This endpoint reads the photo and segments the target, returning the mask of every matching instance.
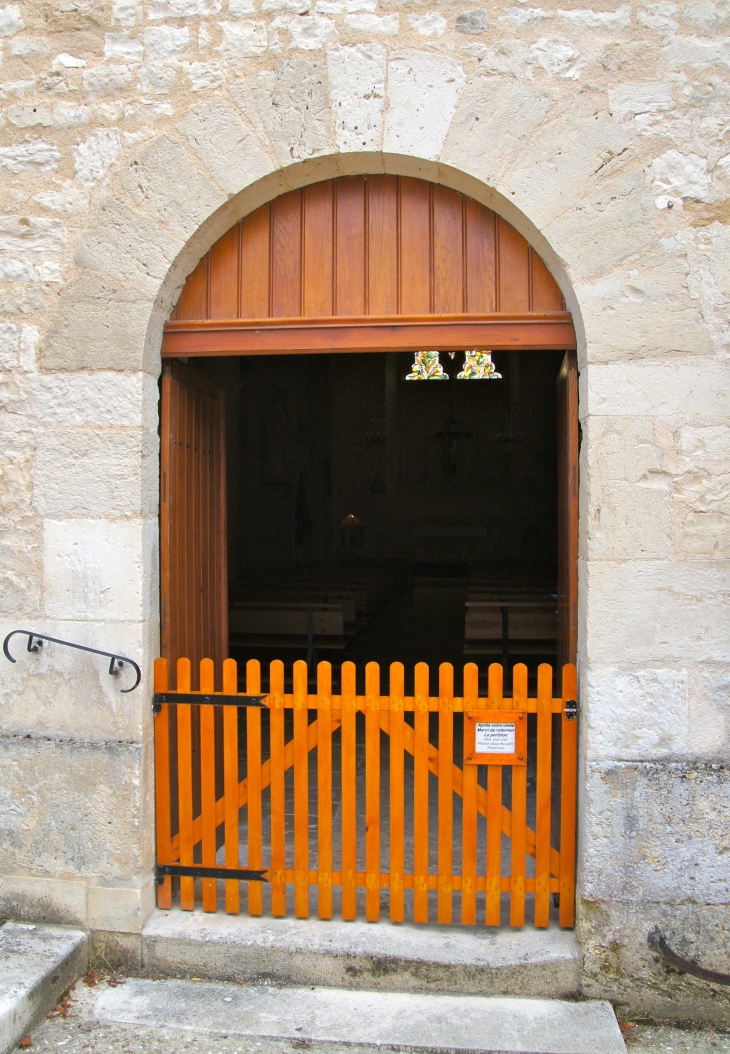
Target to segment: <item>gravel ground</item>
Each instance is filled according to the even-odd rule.
[[[308,1050],[313,1054],[367,1054],[355,1047],[341,1047],[328,1044],[319,1051],[307,1042],[252,1041],[244,1037],[166,1028],[153,1028],[103,1023],[94,1019],[94,1003],[96,995],[108,984],[124,983],[115,979],[101,980],[94,976],[90,979],[96,983],[91,986],[81,982],[75,987],[54,1014],[40,1024],[31,1035],[31,1050],[47,1052],[62,1050],[63,1054],[187,1054],[294,1054],[298,1051]],[[624,1024],[623,1029],[630,1054],[730,1054],[730,1031],[706,1028],[686,1028],[637,1022]]]

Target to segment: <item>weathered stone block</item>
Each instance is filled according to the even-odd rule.
[[[440,155],[466,79],[462,66],[452,58],[415,51],[392,54],[388,66],[388,109],[386,114],[383,147],[386,152],[435,159]]]
[[[273,70],[262,71],[252,79],[251,87],[259,116],[267,131],[279,162],[283,165],[332,151],[332,122],[326,69],[323,63],[317,63],[302,59],[290,59]],[[235,101],[239,102],[236,93],[232,92]]]
[[[80,519],[58,521],[48,519],[43,524],[43,562],[46,587],[44,600],[45,612],[51,618],[66,620],[84,620],[139,621],[149,617],[152,603],[150,575],[157,566],[158,529],[156,521],[144,520],[113,521]]]
[[[26,389],[29,416],[49,428],[61,428],[75,426],[106,428],[112,419],[117,428],[144,428],[157,431],[159,393],[156,380],[144,372],[112,372],[36,374],[28,379]]]
[[[328,71],[332,104],[336,146],[339,151],[360,151],[379,150],[382,138],[382,119],[385,91],[386,53],[378,43],[351,47],[332,46],[327,51]]]
[[[275,167],[262,148],[256,137],[235,112],[221,97],[192,108],[177,127],[187,139],[191,147],[221,188],[229,195],[237,193],[245,186],[266,175]]]
[[[581,378],[581,415],[636,416],[662,418],[675,417],[682,421],[698,419],[707,424],[723,423],[730,414],[730,367],[707,359],[694,362],[678,359],[669,362],[657,361],[658,357],[653,362],[592,364]]]
[[[675,759],[687,753],[689,730],[688,674],[685,669],[652,668],[635,670],[591,665],[585,673],[581,700],[586,723],[585,744],[591,763],[610,759],[624,761],[634,760]]]

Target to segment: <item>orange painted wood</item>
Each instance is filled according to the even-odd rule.
[[[219,667],[226,656],[228,644],[227,618],[225,455],[225,414],[224,394],[192,367],[175,362],[163,365],[161,428],[161,651],[171,664],[183,656],[191,660],[197,681],[198,664],[202,658],[210,656]]]
[[[502,765],[487,765],[487,823],[486,846],[486,924],[496,926],[500,924],[502,819]],[[503,667],[499,664],[494,663],[489,665],[488,676],[488,709],[501,709],[503,696]]]
[[[465,231],[464,229],[466,300],[465,311],[476,314],[495,312],[497,308],[496,272],[497,268],[496,249],[496,216],[492,211],[483,207],[471,199],[465,198]]]
[[[559,923],[562,928],[572,928],[575,924],[575,883],[577,804],[577,718],[570,721],[562,714],[561,721],[561,787],[560,810],[560,889]],[[564,702],[570,699],[577,700],[577,674],[575,665],[566,664],[562,672],[562,698]]]
[[[317,317],[334,315],[334,182],[328,181],[309,186],[303,190],[303,207],[304,211],[302,265],[303,305],[302,315]]]
[[[270,310],[273,317],[302,316],[301,229],[302,191],[292,191],[277,198],[272,202],[271,261],[271,305]],[[258,266],[266,266],[266,261],[261,259]]]
[[[333,314],[346,316],[366,314],[366,242],[365,183],[362,177],[344,177],[336,181],[335,190],[335,305]]]
[[[332,872],[333,868],[332,823],[333,780],[332,775],[332,665],[328,662],[319,662],[317,669],[317,782],[318,882],[318,916],[323,919],[332,919]]]
[[[211,705],[200,705],[200,739],[201,743],[200,758],[201,817],[202,829],[202,851],[201,864],[210,867],[216,866],[216,834],[215,811],[216,796],[215,779],[215,708]],[[203,659],[200,663],[200,692],[213,693],[215,686],[215,671],[212,659]],[[202,883],[202,896],[203,910],[207,912],[215,912],[217,908],[216,880],[203,878]]]
[[[524,238],[509,224],[499,216],[497,221],[498,243],[498,310],[502,312],[530,312],[529,253],[529,247]]]
[[[550,894],[551,801],[552,719],[551,705],[552,691],[552,667],[542,663],[538,668],[537,698],[538,702],[537,721],[536,825],[535,884],[534,925],[540,928],[549,926]]]
[[[399,314],[421,314],[432,313],[432,235],[431,184],[411,178],[401,178],[399,189],[399,215],[398,219],[399,257],[398,275],[399,279]]]
[[[170,776],[170,736],[169,732],[170,708],[168,704],[162,704],[154,719],[155,751],[155,796],[156,818],[156,855],[158,864],[171,863],[171,799]],[[154,664],[154,692],[167,692],[169,685],[167,659],[157,658]],[[157,886],[157,906],[161,909],[168,909],[172,907],[171,877],[165,875],[161,884]]]
[[[512,816],[511,837],[510,926],[523,927],[525,920],[525,888],[527,816],[527,766],[511,766],[511,812]],[[513,668],[513,689],[512,693],[515,710],[525,709],[528,691],[528,670],[524,664],[516,664]]]
[[[392,663],[390,669],[390,711],[389,715],[390,789],[389,829],[390,851],[390,918],[392,922],[403,922],[405,917],[404,884],[405,858],[405,813],[404,732],[403,702],[404,692],[404,668],[402,663]]]
[[[286,916],[286,889],[285,878],[286,856],[285,833],[285,765],[284,742],[284,665],[279,659],[270,664],[270,817],[271,839],[271,871],[270,875],[272,914],[276,916]]]
[[[307,688],[308,672],[306,661],[300,660],[294,663],[293,672],[294,701],[293,712],[294,774],[294,826],[295,916],[306,919],[309,915],[309,785],[308,770],[309,766]]]
[[[453,786],[452,782],[453,768],[453,690],[454,674],[452,665],[444,662],[439,669],[438,796],[438,886],[437,919],[439,923],[451,924],[453,905]]]
[[[378,663],[370,662],[366,665],[365,742],[365,845],[366,869],[366,896],[365,913],[366,921],[374,922],[380,919],[380,669]]]
[[[271,224],[272,205],[268,204],[258,209],[245,218],[241,224],[240,253],[240,284],[239,297],[241,318],[258,318],[270,316],[271,312]]]
[[[247,867],[252,870],[259,870],[263,868],[262,765],[261,758],[262,745],[261,740],[262,711],[257,707],[246,707],[247,754],[248,858]],[[246,690],[249,695],[261,695],[261,674],[259,661],[251,659],[246,663]],[[248,882],[248,913],[255,916],[263,914],[263,885],[258,882]]]
[[[354,920],[357,916],[356,890],[357,860],[356,775],[356,669],[352,662],[344,662],[341,669],[341,703],[342,707],[341,742],[341,825],[342,851],[342,920]]]
[[[462,867],[461,920],[462,924],[471,925],[476,923],[477,859],[477,791],[478,767],[474,765],[464,766],[462,781]],[[478,689],[478,665],[469,662],[464,668],[464,708],[472,710],[479,708]]]
[[[209,256],[208,299],[209,299],[208,316],[212,319],[226,319],[240,317],[241,307],[239,296],[241,285],[240,267],[241,257],[240,241],[241,225],[237,224],[228,231],[210,248]]]
[[[433,202],[433,309],[434,314],[451,314],[465,311],[464,280],[464,199],[462,195],[450,189],[435,185],[432,190]]]
[[[369,176],[367,183],[367,221],[368,225],[367,254],[367,294],[366,314],[371,315],[394,315],[398,313],[398,182],[395,176]]]
[[[578,373],[575,351],[567,351],[557,381],[558,439],[558,669],[567,663],[575,663],[577,655],[578,611],[578,511],[579,433],[578,406]]]
[[[180,865],[193,865],[193,778],[192,763],[193,753],[192,730],[192,705],[180,704],[176,707],[177,713],[177,753],[179,854]],[[181,692],[191,692],[191,664],[188,658],[180,658],[177,662],[176,688]],[[180,882],[180,907],[184,910],[194,910],[195,905],[194,892],[194,880],[190,877],[181,877]]]
[[[575,347],[576,339],[570,315],[564,312],[549,314],[497,314],[485,317],[464,315],[452,317],[422,316],[410,318],[395,316],[379,319],[368,317],[347,320],[334,318],[289,321],[285,319],[261,319],[253,321],[229,321],[171,322],[166,325],[162,349],[163,359],[191,355],[264,355],[366,351],[419,350],[462,350],[474,347],[487,347],[494,350],[548,350]]]
[[[414,922],[428,922],[429,909],[428,898],[429,850],[429,711],[428,707],[429,685],[429,669],[426,663],[418,663],[415,668],[415,699],[414,722],[414,830],[413,834],[414,854],[414,901],[413,916]]]

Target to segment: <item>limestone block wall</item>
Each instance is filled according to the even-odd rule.
[[[585,990],[658,1013],[729,1020],[727,992],[667,973],[646,950],[646,931],[660,922],[680,951],[723,970],[728,964],[728,744],[730,740],[730,426],[730,232],[730,7],[726,0],[635,2],[572,0],[391,0],[21,0],[0,7],[0,153],[1,631],[24,626],[134,655],[146,671],[142,689],[124,697],[100,661],[51,647],[0,667],[0,911],[64,920],[131,940],[152,908],[153,826],[149,671],[158,646],[157,442],[160,329],[185,277],[212,242],[242,215],[286,189],[351,171],[415,174],[460,189],[500,212],[535,245],[561,284],[579,335],[581,451],[580,674],[582,706],[579,907]]]

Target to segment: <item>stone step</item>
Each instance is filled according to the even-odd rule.
[[[608,1002],[551,1000],[531,998],[408,994],[314,987],[278,988],[270,986],[246,987],[229,983],[136,979],[129,978],[123,986],[101,990],[87,1014],[107,1025],[201,1033],[212,1036],[241,1037],[250,1042],[287,1041],[299,1048],[355,1047],[364,1054],[385,1049],[438,1054],[457,1051],[466,1054],[624,1054],[626,1049],[613,1011]]]
[[[60,996],[86,969],[88,956],[87,937],[83,931],[47,925],[18,923],[10,921],[0,927],[0,1054],[7,1054],[56,1004]]]
[[[198,977],[217,980],[303,985],[404,992],[447,992],[456,994],[549,996],[554,997],[577,995],[580,989],[580,951],[574,933],[557,929],[492,930],[485,927],[394,925],[388,922],[374,923],[250,917],[175,911],[167,913],[156,910],[145,925],[141,937],[140,968],[145,975],[163,977]]]

